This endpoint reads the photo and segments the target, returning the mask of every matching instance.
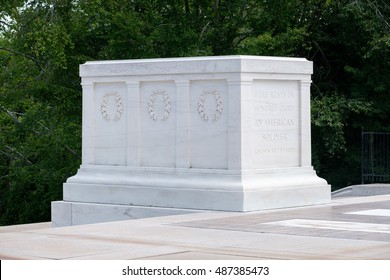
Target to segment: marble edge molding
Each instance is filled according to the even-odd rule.
[[[302,74],[311,75],[313,72],[313,63],[303,58],[290,58],[263,56],[219,56],[180,58],[137,59],[122,60],[114,61],[110,60],[102,61],[89,61],[84,64],[80,65],[80,77],[87,77],[118,76],[118,75],[129,76],[134,76],[162,74],[166,75],[181,74],[196,74],[219,73],[263,73],[286,74]]]

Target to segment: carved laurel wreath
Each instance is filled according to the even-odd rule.
[[[117,93],[106,93],[103,97],[101,104],[101,112],[104,119],[108,121],[112,120],[117,121],[121,118],[123,111],[123,104],[121,96]],[[112,117],[111,115],[107,110],[107,106],[109,101],[112,97],[116,99],[116,111],[114,115]]]
[[[169,96],[165,91],[161,90],[162,91],[153,91],[153,94],[150,95],[148,103],[148,112],[151,119],[155,120],[159,120],[163,121],[167,120],[170,114],[171,110],[171,104]],[[154,104],[157,96],[159,96],[161,94],[164,100],[164,113],[160,117],[154,110]]]
[[[213,120],[215,121],[219,120],[222,115],[223,110],[222,99],[221,94],[219,93],[215,90],[211,90],[207,91],[204,91],[199,98],[198,105],[198,112],[202,120],[207,121],[209,120],[209,116],[205,111],[205,106],[206,96],[209,95],[213,95],[216,101],[216,108],[214,113]]]

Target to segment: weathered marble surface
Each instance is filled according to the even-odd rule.
[[[322,179],[317,176],[311,165],[310,102],[310,90],[312,63],[304,59],[293,58],[244,56],[224,56],[220,57],[205,57],[89,62],[80,66],[83,89],[83,152],[82,164],[77,174],[64,184],[64,202],[53,202],[53,222],[57,225],[74,224],[75,219],[89,222],[79,218],[91,203],[91,211],[97,212],[102,211],[105,222],[111,214],[113,220],[117,220],[119,208],[129,212],[133,206],[149,207],[171,208],[179,212],[184,209],[239,211],[249,211],[326,203],[330,202],[330,186]],[[58,213],[67,208],[67,214]],[[93,223],[100,220],[94,215]]]

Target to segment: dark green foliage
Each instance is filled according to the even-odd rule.
[[[360,130],[389,131],[390,94],[390,26],[389,21],[390,7],[385,0],[279,0],[275,1],[235,0],[53,0],[38,1],[9,0],[0,2],[0,225],[50,220],[50,201],[62,199],[62,182],[77,171],[81,155],[81,90],[78,74],[78,65],[89,60],[244,54],[306,57],[315,64],[312,89],[312,115],[313,163],[318,172],[336,188],[359,182],[360,162]]]
[[[62,184],[67,178],[75,173],[80,162],[81,130],[81,95],[77,72],[78,64],[85,61],[73,53],[74,47],[70,37],[67,19],[70,13],[65,13],[64,6],[65,1],[55,9],[41,1],[32,1],[26,6],[8,10],[7,26],[3,26],[3,34],[0,38],[0,176],[0,224],[6,224],[45,221],[50,220],[50,202],[62,198]]]
[[[315,45],[307,57],[313,60],[316,66],[313,79],[314,83],[312,94],[314,155],[317,167],[321,174],[330,181],[335,188],[341,187],[354,183],[359,183],[360,151],[360,134],[362,129],[370,131],[389,131],[390,77],[389,43],[390,35],[390,27],[389,23],[390,7],[385,1],[329,1],[328,7],[322,14],[322,21],[317,25],[312,27],[311,39]]]

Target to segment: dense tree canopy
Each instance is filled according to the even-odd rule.
[[[62,182],[76,172],[80,163],[81,145],[81,90],[77,66],[89,60],[241,54],[304,57],[315,62],[312,91],[313,163],[317,171],[336,188],[359,182],[360,162],[360,130],[389,131],[390,95],[390,5],[383,0],[212,0],[1,0],[0,8],[0,224],[35,222],[50,220],[50,201],[62,199]]]

